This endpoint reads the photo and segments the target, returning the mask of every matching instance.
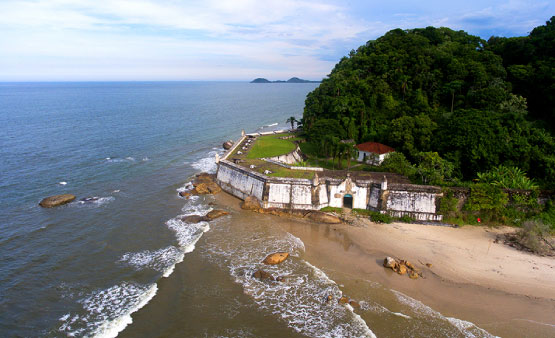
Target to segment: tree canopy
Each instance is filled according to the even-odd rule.
[[[478,172],[484,172],[499,165],[518,166],[540,182],[553,184],[555,180],[555,144],[552,133],[546,128],[546,121],[555,121],[552,104],[540,97],[553,97],[555,86],[552,78],[535,84],[529,77],[525,84],[513,84],[518,66],[531,64],[540,70],[545,61],[553,73],[553,18],[546,25],[534,29],[526,43],[541,49],[542,56],[534,56],[533,52],[524,53],[527,47],[512,61],[505,60],[509,47],[502,47],[514,40],[494,37],[489,42],[461,31],[431,27],[407,30],[396,29],[375,40],[369,41],[340,60],[326,79],[306,99],[303,120],[309,138],[321,140],[328,131],[335,136],[352,138],[357,142],[374,141],[387,144],[402,152],[410,160],[418,164],[422,152],[435,152],[453,165],[453,176],[466,180],[475,178]],[[549,84],[538,92],[534,87],[545,83]],[[541,116],[545,117],[545,122],[537,123]],[[528,115],[528,101],[532,112]],[[527,88],[518,91],[519,86]]]

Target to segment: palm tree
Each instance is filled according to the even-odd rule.
[[[290,117],[286,120],[286,123],[290,123],[291,125],[291,129],[294,129],[294,123],[297,122],[298,122],[295,117],[292,116]]]

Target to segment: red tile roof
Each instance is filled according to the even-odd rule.
[[[393,152],[395,151],[395,149],[386,145],[380,143],[374,142],[367,142],[360,144],[356,145],[356,148],[362,151],[374,153],[379,154],[383,154]]]

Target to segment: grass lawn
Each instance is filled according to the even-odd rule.
[[[247,158],[251,159],[260,158],[265,158],[277,156],[286,154],[291,152],[295,149],[296,145],[291,141],[295,139],[289,139],[283,140],[278,138],[289,134],[276,134],[274,135],[267,135],[258,137],[251,149],[248,151]]]

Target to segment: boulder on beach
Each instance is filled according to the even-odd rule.
[[[70,202],[74,200],[75,200],[76,196],[71,194],[63,194],[61,195],[56,195],[44,198],[44,199],[40,201],[39,205],[42,207],[46,208],[50,208],[69,203]]]
[[[198,215],[189,215],[181,218],[182,221],[186,223],[190,223],[194,224],[205,221],[209,221],[209,219],[207,217]]]
[[[389,268],[401,275],[409,274],[407,275],[412,279],[416,279],[420,277],[420,272],[411,262],[404,260],[398,260],[389,256],[384,259],[383,265],[385,268]]]
[[[264,264],[270,265],[274,265],[279,264],[286,260],[289,256],[289,253],[285,252],[276,252],[278,253],[273,253],[267,256],[263,261]]]
[[[318,211],[313,211],[308,214],[308,218],[314,221],[322,223],[332,224],[336,224],[341,223],[341,219],[339,217],[322,212]]]
[[[225,150],[229,150],[233,145],[233,141],[230,140],[225,142],[224,141],[223,145],[222,145]]]
[[[261,208],[260,202],[258,200],[255,196],[249,196],[240,204],[241,209],[248,210],[259,211]]]
[[[391,268],[391,269],[395,270],[395,267],[397,263],[395,259],[391,257],[387,256],[384,260],[383,266],[387,268]]]
[[[411,271],[409,275],[410,278],[413,279],[418,279],[419,275],[417,272],[413,271]]]
[[[208,184],[208,190],[209,190],[211,194],[216,194],[222,191],[222,190],[218,184],[214,182]]]
[[[214,181],[215,175],[206,173],[201,173],[197,175],[193,181],[193,185],[195,188],[198,184],[205,183],[207,184],[215,182]]]
[[[268,280],[274,281],[274,277],[269,273],[263,270],[257,270],[252,276],[258,279],[263,280],[269,279]]]
[[[210,211],[205,217],[209,220],[212,220],[229,214],[229,212],[222,210],[216,210],[218,209]]]
[[[214,182],[210,182],[210,183],[198,183],[192,191],[192,193],[199,195],[212,194],[216,194],[220,192],[221,192],[221,188]]]

